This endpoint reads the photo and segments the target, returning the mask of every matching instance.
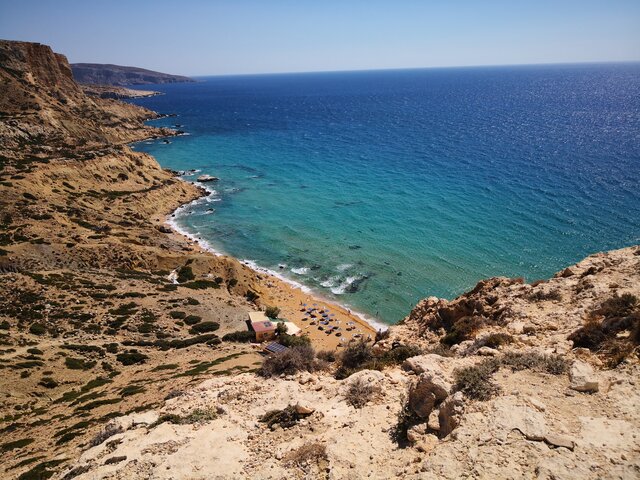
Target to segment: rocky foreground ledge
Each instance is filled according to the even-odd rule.
[[[640,471],[640,394],[638,388],[640,369],[637,356],[640,283],[640,246],[592,256],[548,280],[533,285],[500,277],[481,282],[474,290],[450,302],[433,298],[421,302],[408,317],[359,359],[349,358],[353,372],[345,378],[338,373],[348,360],[342,357],[319,366],[268,378],[252,373],[207,380],[196,387],[174,391],[159,408],[114,419],[61,478],[337,478],[405,478],[409,479],[510,478],[568,479],[581,478],[638,478]],[[410,344],[413,355],[395,364],[372,363],[370,359],[396,351],[398,359],[406,355]]]

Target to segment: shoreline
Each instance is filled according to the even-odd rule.
[[[335,349],[342,343],[340,339],[352,339],[354,334],[360,334],[366,338],[369,334],[373,339],[378,330],[386,330],[390,326],[369,318],[364,314],[334,300],[325,298],[310,287],[286,277],[280,273],[258,265],[252,260],[240,259],[221,252],[213,247],[208,241],[198,238],[192,233],[181,227],[177,223],[177,215],[184,209],[197,202],[201,202],[208,197],[204,195],[183,204],[165,216],[164,225],[170,227],[174,235],[187,240],[189,245],[198,251],[220,257],[231,258],[247,268],[258,274],[259,291],[262,307],[273,305],[280,308],[282,317],[298,326],[302,332],[308,333],[314,346],[324,348]],[[336,337],[335,334],[327,335],[324,330],[319,330],[317,323],[312,326],[313,319],[303,320],[305,316],[302,311],[303,305],[314,306],[319,310],[323,309],[332,312],[338,320],[342,333],[342,337]],[[179,180],[195,186],[203,191],[209,191],[209,189],[184,179],[178,176]],[[344,325],[352,321],[354,329],[346,333]]]

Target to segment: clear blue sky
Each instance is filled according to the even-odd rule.
[[[640,0],[387,0],[271,0],[206,1],[202,0],[108,0],[0,0],[0,38],[33,41],[49,44],[58,52],[66,54],[71,62],[91,62],[138,66],[166,72],[191,75],[369,69],[417,67],[640,60]]]

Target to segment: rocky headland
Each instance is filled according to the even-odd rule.
[[[193,82],[194,80],[184,76],[168,74],[135,67],[124,66],[109,64],[81,63],[71,64],[72,73],[76,81],[83,84],[107,85],[118,86],[173,83]]]
[[[296,320],[301,294],[274,278],[253,271],[232,258],[213,256],[165,226],[166,216],[181,205],[207,193],[162,169],[151,156],[130,150],[127,143],[177,133],[143,124],[158,114],[113,99],[86,95],[74,80],[66,58],[37,43],[0,41],[0,370],[0,475],[4,478],[116,479],[307,478],[452,478],[637,478],[640,474],[640,409],[638,346],[640,339],[640,246],[596,254],[546,280],[528,284],[521,279],[491,278],[452,301],[430,297],[420,302],[400,324],[376,335],[375,342],[357,341],[339,350],[316,335],[310,344],[283,335],[291,349],[266,358],[242,338],[247,311],[278,305],[286,317]]]

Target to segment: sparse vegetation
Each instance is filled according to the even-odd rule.
[[[182,284],[195,279],[195,275],[194,274],[191,266],[186,265],[179,268],[177,272],[177,279],[178,283]]]
[[[153,426],[163,423],[170,423],[179,425],[192,424],[200,424],[215,420],[220,415],[224,413],[224,410],[220,407],[209,407],[203,409],[199,408],[192,411],[188,414],[184,416],[173,414],[168,414],[160,416]]]
[[[265,413],[259,420],[262,423],[266,423],[268,427],[273,428],[278,425],[284,429],[289,428],[297,424],[299,420],[307,416],[306,414],[299,414],[295,406],[290,405],[282,410],[271,410]]]
[[[589,315],[583,326],[571,334],[568,339],[573,341],[574,347],[587,348],[600,356],[608,367],[613,368],[623,362],[627,356],[631,354],[640,343],[640,303],[637,297],[628,293],[620,296],[616,294],[602,302],[600,306]]]
[[[106,427],[93,437],[89,443],[90,446],[96,446],[101,444],[109,438],[113,436],[123,432],[123,429],[119,426],[110,423],[106,425]]]
[[[243,343],[249,343],[255,341],[255,334],[253,331],[245,330],[240,330],[242,331],[237,331],[226,334],[222,337],[222,340],[225,341]]]
[[[275,306],[268,306],[265,311],[265,315],[269,318],[273,319],[277,318],[280,313],[280,308],[279,308]]]
[[[326,447],[325,445],[319,442],[309,442],[296,449],[292,450],[285,455],[283,459],[284,466],[294,466],[302,470],[308,475],[312,474],[311,468],[315,467],[319,470],[323,470],[323,464],[328,463],[328,457]]]
[[[417,415],[411,407],[408,398],[405,398],[402,403],[402,407],[398,413],[397,422],[390,431],[390,435],[393,441],[395,441],[400,447],[405,447],[408,443],[407,433],[410,428],[424,421],[424,420]]]
[[[527,299],[532,302],[549,301],[559,301],[563,298],[558,288],[553,288],[547,291],[539,289],[531,293],[526,296]]]
[[[88,361],[83,359],[70,357],[65,357],[65,366],[70,369],[75,370],[90,370],[96,365],[96,361]]]
[[[450,346],[460,343],[463,341],[474,339],[475,334],[484,324],[484,319],[479,316],[464,316],[459,319],[453,324],[451,328],[441,340],[441,343],[445,345]]]
[[[380,389],[376,385],[369,382],[364,378],[359,378],[354,381],[351,381],[345,395],[345,400],[351,405],[358,409],[363,407],[377,395]]]
[[[4,453],[12,450],[22,448],[34,442],[34,438],[25,438],[18,440],[4,443],[0,445],[0,452]]]
[[[148,356],[142,353],[135,351],[130,351],[128,352],[124,352],[116,355],[117,361],[124,365],[131,365],[143,363],[148,359]]]
[[[454,391],[461,391],[466,397],[476,400],[485,401],[491,398],[499,392],[499,386],[493,381],[492,376],[499,368],[499,364],[491,360],[486,360],[478,364],[460,369],[454,372],[455,378]]]
[[[196,280],[181,284],[181,286],[195,290],[201,290],[209,288],[213,288],[215,289],[219,288],[219,284],[213,281],[201,279],[200,280]]]
[[[339,365],[335,373],[336,379],[343,379],[362,369],[380,370],[386,367],[400,364],[408,358],[421,354],[422,352],[418,347],[411,345],[406,345],[398,344],[381,354],[374,355],[371,344],[363,339],[349,344],[338,357]]]
[[[259,374],[265,377],[270,377],[283,374],[289,375],[301,371],[314,371],[316,365],[315,360],[315,350],[309,345],[299,345],[278,353],[270,355],[265,358],[259,371]]]
[[[219,323],[211,321],[197,323],[192,326],[189,332],[193,334],[200,334],[215,331],[219,329]]]

